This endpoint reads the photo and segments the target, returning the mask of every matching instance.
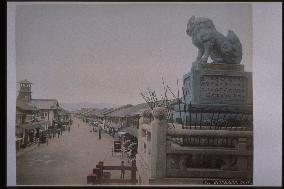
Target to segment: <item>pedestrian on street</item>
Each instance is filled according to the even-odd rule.
[[[62,127],[60,130],[60,134],[62,135],[63,131]]]
[[[60,131],[60,130],[57,131],[58,137],[59,139]]]
[[[115,130],[116,129],[112,128],[112,135],[113,139],[115,135]]]
[[[121,173],[120,178],[123,179],[124,179],[125,171],[124,161],[121,161]]]
[[[99,139],[101,139],[101,136],[102,128],[100,124],[98,130],[99,128]]]

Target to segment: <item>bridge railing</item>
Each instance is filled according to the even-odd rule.
[[[177,126],[171,127],[171,123],[168,123],[166,119],[166,109],[162,108],[156,108],[152,112],[148,111],[141,117],[139,126],[138,137],[138,152],[136,157],[139,180],[143,184],[149,184],[153,179],[168,178],[192,178],[196,177],[209,178],[241,178],[248,179],[252,178],[252,130],[227,129],[202,127],[201,129],[178,127]],[[150,117],[153,116],[154,120],[152,122]]]
[[[252,131],[239,131],[217,130],[197,130],[185,129],[183,130],[170,130],[167,134],[168,138],[172,139],[177,138],[181,139],[181,146],[177,143],[171,142],[167,149],[166,156],[167,158],[166,177],[192,177],[215,178],[239,178],[252,179]]]

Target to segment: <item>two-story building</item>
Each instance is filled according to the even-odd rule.
[[[142,104],[132,105],[126,105],[115,109],[105,115],[106,120],[110,123],[110,127],[124,131],[130,135],[136,138],[137,138],[137,130],[139,127],[139,121],[140,115],[144,110],[149,109],[147,103],[140,103]]]
[[[57,116],[59,107],[59,104],[57,100],[55,99],[32,99],[31,102],[32,105],[38,108],[38,112],[37,116],[41,118],[40,119],[44,120],[48,122],[48,126],[44,129],[48,129],[48,127],[52,126],[53,120],[55,120]]]
[[[16,143],[17,151],[23,143],[28,143],[29,139],[28,136],[28,134],[32,126],[32,122],[35,115],[37,111],[36,107],[33,106],[26,102],[21,101],[17,101],[16,106]]]
[[[17,150],[19,146],[29,144],[33,142],[35,136],[39,134],[40,131],[44,131],[48,129],[51,125],[57,114],[57,110],[59,106],[58,101],[54,99],[32,99],[31,92],[32,94],[31,87],[32,83],[27,80],[19,81],[19,91],[16,102],[16,138]]]

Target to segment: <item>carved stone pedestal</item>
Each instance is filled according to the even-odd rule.
[[[211,63],[201,64],[202,63],[197,64],[195,63],[192,68],[190,73],[184,75],[183,81],[184,85],[183,84],[185,99],[186,103],[199,104],[220,104],[237,105],[241,105],[252,104],[252,76],[251,72],[244,72],[244,66],[239,64],[209,64]]]

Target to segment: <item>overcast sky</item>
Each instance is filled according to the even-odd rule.
[[[155,89],[159,95],[163,93],[162,78],[177,93],[176,82],[178,78],[181,87],[183,75],[190,71],[191,65],[197,55],[197,48],[192,45],[191,38],[185,33],[188,20],[192,15],[206,17],[212,19],[218,31],[226,35],[229,29],[234,31],[240,39],[243,47],[243,58],[241,63],[245,65],[245,70],[252,71],[252,20],[250,3],[239,4],[225,3],[211,4],[160,4],[116,4],[71,5],[17,5],[16,14],[16,67],[17,81],[28,79],[33,83],[32,90],[32,98],[54,98],[62,102],[106,102],[119,105],[140,103],[144,101],[139,93],[144,91],[148,88]]]

